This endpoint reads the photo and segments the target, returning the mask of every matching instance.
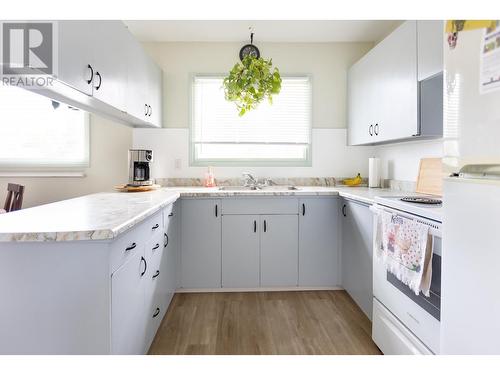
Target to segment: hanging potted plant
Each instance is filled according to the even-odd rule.
[[[225,95],[225,99],[235,103],[240,116],[253,109],[257,108],[258,104],[266,99],[272,104],[272,96],[280,93],[281,87],[281,78],[278,68],[272,66],[272,59],[267,60],[261,57],[258,49],[253,44],[253,33],[251,33],[251,44],[244,45],[240,51],[240,61],[231,70],[228,76],[224,78],[223,84]]]

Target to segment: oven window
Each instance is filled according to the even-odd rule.
[[[429,297],[424,296],[421,292],[418,296],[403,283],[392,274],[387,271],[387,281],[390,283],[421,307],[437,320],[440,321],[441,291],[441,256],[434,253],[432,259],[432,276]]]

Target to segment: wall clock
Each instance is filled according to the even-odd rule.
[[[251,36],[251,43],[249,44],[244,45],[240,50],[239,55],[240,60],[242,60],[247,56],[251,56],[255,58],[260,58],[260,52],[258,48],[254,45],[253,44],[253,37],[254,33],[252,31]]]

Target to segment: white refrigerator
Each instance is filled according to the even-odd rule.
[[[500,167],[494,165],[500,165],[500,27],[487,34],[484,29],[459,32],[455,49],[449,47],[445,37],[444,61],[445,69],[444,163],[446,172],[464,172],[461,176],[445,178],[443,190],[443,246],[441,292],[441,354],[500,354]],[[465,165],[473,165],[464,170]]]

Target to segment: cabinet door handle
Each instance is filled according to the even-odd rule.
[[[346,216],[346,207],[345,203],[342,207],[342,213],[345,218]]]
[[[100,89],[102,82],[102,78],[99,72],[97,72],[96,71],[95,76],[99,78],[99,82],[96,86],[95,84],[94,87],[96,91]]]
[[[144,264],[144,270],[141,274],[140,276],[142,277],[146,272],[147,268],[147,263],[144,257],[141,257],[141,262],[145,263]]]
[[[264,223],[264,232],[267,232],[267,223],[265,219],[263,225]]]
[[[148,116],[151,117],[152,113],[152,108],[153,107],[149,106],[149,112]]]
[[[148,106],[148,104],[143,105],[145,106],[145,116],[149,115],[148,114],[148,109],[149,111]]]
[[[304,217],[305,213],[305,205],[303,202],[302,207],[302,214]]]
[[[129,251],[134,249],[137,246],[135,242],[133,243],[128,247],[124,250],[126,251]]]
[[[374,131],[375,135],[378,135],[379,133],[378,131],[379,127],[378,122],[376,125],[375,123]]]
[[[88,68],[90,72],[90,77],[85,81],[89,84],[91,84],[92,81],[94,76],[94,71],[91,65],[89,64],[88,63]]]
[[[257,223],[255,219],[254,221],[254,233],[256,233],[257,229]]]
[[[159,224],[158,223],[156,224],[152,227],[152,230],[157,230],[155,229],[159,228]]]
[[[374,124],[370,125],[369,130],[370,137],[371,136],[373,136],[373,125]]]
[[[160,313],[160,309],[158,308],[156,308],[154,315],[153,313],[153,318],[157,317],[159,314]]]
[[[158,269],[156,272],[152,277],[152,279],[154,279],[159,276],[160,272]]]
[[[215,207],[215,217],[218,217],[218,204],[216,204]]]
[[[161,246],[157,243],[152,249],[153,250],[155,250],[159,248]]]
[[[174,215],[172,211],[168,216],[168,217],[172,217]]]
[[[164,244],[164,248],[166,248],[167,247],[169,242],[169,238],[167,233],[164,233],[164,240],[165,238]]]

